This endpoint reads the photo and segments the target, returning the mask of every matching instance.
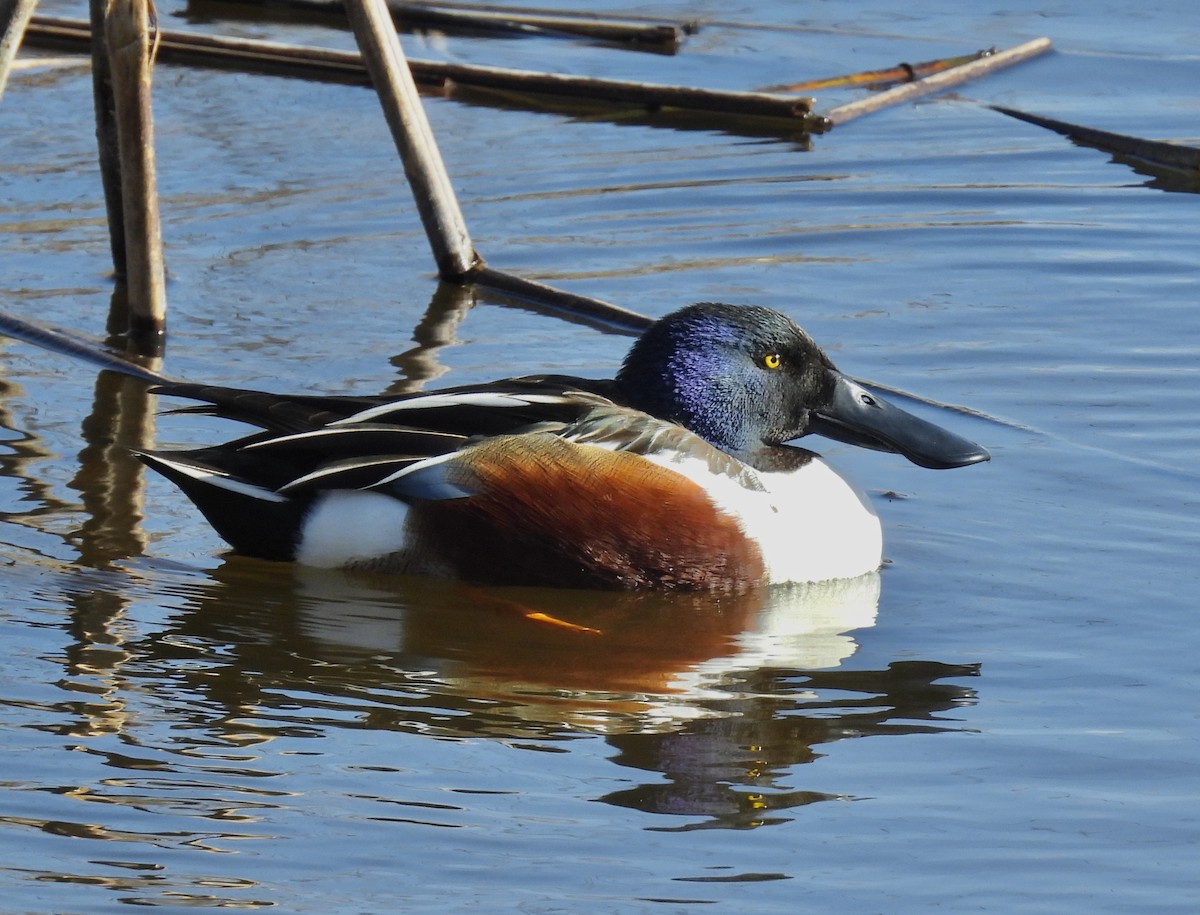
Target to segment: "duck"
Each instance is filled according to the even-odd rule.
[[[883,545],[881,522],[867,499],[814,451],[795,443],[811,434],[903,457],[924,468],[950,469],[988,461],[984,447],[902,409],[838,370],[819,346],[786,314],[766,307],[701,301],[657,319],[635,340],[613,379],[593,379],[555,374],[531,375],[390,397],[289,395],[176,381],[155,387],[157,394],[197,402],[176,411],[216,416],[250,425],[255,431],[224,444],[183,450],[139,450],[139,459],[177,485],[235,553],[316,567],[439,577],[480,584],[592,589],[739,592],[780,584],[854,578],[880,569]]]

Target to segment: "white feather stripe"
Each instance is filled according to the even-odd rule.
[[[433,394],[382,404],[330,423],[329,426],[344,426],[370,421],[411,410],[466,406],[491,409],[521,407],[537,404],[562,403],[566,399],[559,395],[524,395],[489,392],[466,392],[450,394]]]
[[[167,466],[180,473],[215,487],[264,501],[280,503],[287,502],[287,497],[265,488],[257,486],[219,472],[188,463],[170,459],[158,454],[152,454],[148,457],[157,463]]]
[[[337,440],[348,436],[378,432],[393,434],[418,436],[423,440],[445,441],[448,447],[456,445],[467,438],[466,435],[425,430],[398,430],[395,424],[380,423],[376,424],[364,423],[355,423],[354,425],[336,427],[332,425],[305,432],[285,434],[243,445],[242,449],[247,451],[284,446],[296,443],[303,443],[329,439]]]

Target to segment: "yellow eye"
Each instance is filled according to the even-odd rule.
[[[770,353],[762,357],[762,365],[769,370],[775,370],[779,369],[782,363],[782,358],[780,354],[776,353]]]

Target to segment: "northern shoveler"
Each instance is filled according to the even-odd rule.
[[[899,453],[923,467],[951,468],[989,460],[984,448],[891,405],[840,372],[807,334],[782,313],[759,307],[701,302],[659,319],[634,343],[615,379],[602,381],[555,375],[530,376],[392,398],[291,396],[182,383],[162,385],[157,392],[204,402],[187,410],[246,422],[262,430],[226,444],[186,451],[140,452],[141,460],[176,483],[236,551],[267,559],[458,578],[477,582],[575,587],[742,590],[764,584],[854,577],[880,567],[882,543],[879,519],[863,498],[813,452],[786,443],[813,432],[869,448]]]

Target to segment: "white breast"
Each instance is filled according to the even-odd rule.
[[[759,545],[771,583],[807,582],[856,577],[878,569],[882,560],[882,529],[877,515],[862,495],[819,458],[790,473],[755,472],[763,491],[748,490],[732,477],[712,474],[706,462],[691,458],[675,459],[659,453],[649,459],[698,483],[709,493],[718,509],[738,520],[747,536]]]

